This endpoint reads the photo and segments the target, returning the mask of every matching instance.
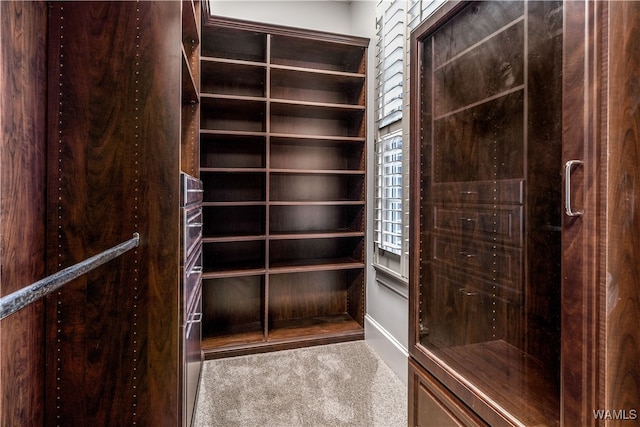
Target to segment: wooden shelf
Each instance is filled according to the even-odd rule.
[[[363,328],[358,322],[354,320],[347,314],[338,314],[336,315],[278,321],[271,322],[268,338],[268,342],[273,342],[285,340],[316,339],[326,337],[339,335],[344,336],[351,336],[355,335],[359,337],[363,334]]]
[[[205,24],[203,30],[203,37],[201,51],[203,56],[223,59],[262,63],[266,63],[267,47],[267,34],[248,30]],[[211,22],[211,18],[207,21]]]
[[[188,60],[186,53],[183,46],[182,51],[182,103],[195,103],[199,102],[199,95],[196,82],[190,66]]]
[[[258,276],[265,275],[267,271],[265,268],[259,268],[255,269],[228,270],[221,271],[204,272],[202,276],[202,280],[213,279],[231,278],[238,277],[243,277]]]
[[[344,143],[361,144],[365,142],[365,138],[360,136],[355,136],[351,137],[341,136],[314,135],[310,135],[291,133],[280,133],[271,131],[270,134],[272,141],[275,139],[284,141],[288,140],[293,141],[323,142],[332,143]]]
[[[358,105],[329,103],[325,102],[305,101],[300,101],[284,99],[279,99],[271,98],[271,107],[273,115],[278,115],[296,117],[301,117],[319,119],[324,119],[349,120],[366,110],[364,106]]]
[[[321,200],[319,201],[270,201],[267,203],[271,206],[364,206],[366,202],[355,200]]]
[[[304,75],[310,74],[318,76],[317,78],[324,78],[319,76],[325,76],[325,78],[336,81],[344,81],[346,82],[354,80],[366,80],[366,74],[357,72],[351,72],[328,70],[307,67],[289,66],[273,64],[269,64],[269,66],[273,72],[278,73],[281,71],[284,73],[289,72],[301,74],[300,78]]]
[[[358,204],[339,205],[333,204],[278,205],[270,204],[269,231],[271,239],[275,239],[289,235],[293,236],[306,235],[320,236],[330,233],[336,233],[336,236],[342,236],[348,233],[362,233],[365,229],[365,216],[364,203]]]
[[[259,62],[237,59],[231,59],[218,57],[206,56],[201,56],[201,64],[205,66],[209,66],[206,64],[224,64],[244,66],[251,67],[259,67],[266,68],[268,64],[265,62]],[[253,84],[253,82],[248,82],[249,84]]]
[[[213,241],[215,239],[233,239],[240,240],[264,238],[266,234],[266,204],[248,206],[244,205],[214,206],[203,206],[203,242]]]
[[[271,68],[270,92],[272,99],[281,100],[312,102],[327,104],[364,106],[365,94],[363,87],[365,80],[363,75],[356,74],[317,72],[311,70],[287,68]]]
[[[287,175],[291,174],[302,175],[365,175],[365,172],[360,170],[336,169],[319,170],[307,169],[276,169],[272,168],[268,171],[273,174],[278,174]]]
[[[233,135],[214,133],[203,133],[201,136],[201,143],[203,146],[200,153],[200,165],[202,169],[219,168],[241,168],[262,169],[266,167],[266,146],[267,148],[266,136],[244,135]]]
[[[273,35],[271,43],[271,63],[278,65],[332,71],[355,73],[364,73],[366,60],[366,47],[351,43],[333,42],[310,38],[284,35]]]
[[[266,102],[267,98],[263,96],[247,96],[230,94],[210,93],[202,93],[201,96],[208,107],[223,109],[227,108],[238,109],[249,108],[248,114],[254,113],[253,108],[258,108]]]
[[[270,197],[271,201],[307,202],[322,201],[352,201],[361,200],[364,196],[365,179],[363,174],[332,174],[303,173],[297,172],[298,173],[276,174],[270,175],[270,184],[271,188]]]
[[[201,83],[201,93],[206,94],[264,98],[266,95],[266,67],[259,64],[235,61],[218,61],[208,60],[201,63],[202,76]]]
[[[243,235],[239,233],[236,233],[232,235],[211,237],[203,237],[201,240],[203,244],[210,243],[217,243],[240,242],[244,242],[255,241],[266,240],[266,235],[254,235],[246,234],[248,235]]]
[[[298,319],[294,321],[277,322],[274,328],[270,330],[268,341],[264,337],[264,333],[259,324],[245,325],[246,330],[236,333],[229,333],[217,336],[209,336],[203,339],[202,344],[205,359],[213,359],[243,355],[249,353],[263,352],[289,348],[322,344],[327,344],[355,340],[360,340],[364,338],[364,330],[360,324],[346,315],[335,315],[305,319]]]
[[[496,405],[508,414],[517,414],[518,420],[524,425],[556,425],[559,405],[557,378],[550,377],[543,364],[505,341],[493,341],[435,350],[434,353],[445,360],[470,383],[492,398]],[[486,390],[487,384],[491,384],[491,390]]]
[[[364,232],[344,231],[340,232],[332,231],[322,233],[318,232],[313,233],[305,232],[293,233],[281,234],[271,233],[269,237],[271,241],[272,240],[287,240],[310,239],[336,238],[357,237],[364,237]]]
[[[204,200],[208,202],[257,202],[266,200],[266,177],[264,172],[252,170],[239,172],[234,170],[229,171],[217,172],[201,172],[201,178],[204,184]]]
[[[200,128],[200,134],[207,136],[207,135],[214,136],[254,136],[258,137],[262,136],[263,137],[267,135],[265,131],[246,131],[240,130],[218,129],[206,129]]]
[[[203,202],[202,207],[228,207],[239,206],[237,207],[246,206],[265,206],[268,204],[264,201],[241,201],[219,202],[215,202],[210,201],[206,202]]]
[[[236,329],[240,331],[231,331],[223,333],[219,335],[211,334],[204,338],[202,342],[202,348],[205,353],[205,358],[207,353],[223,350],[242,349],[246,348],[247,344],[255,344],[264,342],[264,334],[262,326],[258,323],[252,323],[254,324],[242,325]]]
[[[266,99],[254,97],[237,97],[218,95],[201,95],[201,129],[217,131],[258,132],[264,132],[266,129]]]
[[[272,266],[268,269],[270,274],[279,274],[302,273],[306,272],[329,271],[361,269],[362,269],[366,266],[363,262],[355,261],[352,259],[345,259],[338,263],[336,259],[329,260],[319,259],[314,264],[305,264],[293,265],[291,262],[286,265],[277,266]]]
[[[204,278],[220,285],[208,288],[204,303],[206,353],[216,357],[351,339],[363,337],[365,277],[364,273],[366,152],[365,145],[366,44],[363,39],[268,26],[223,18],[211,18],[203,31],[201,147],[200,168],[204,185]],[[299,48],[312,46],[311,52],[301,52]],[[243,300],[244,293],[250,296],[250,303]]]
[[[208,173],[264,173],[268,170],[265,168],[253,168],[231,167],[201,167],[201,172]]]

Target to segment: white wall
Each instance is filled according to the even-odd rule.
[[[367,225],[368,236],[367,247],[367,312],[365,320],[365,339],[402,380],[406,382],[407,376],[408,317],[408,306],[405,286],[395,286],[388,277],[384,278],[377,274],[372,265],[373,231],[374,147],[375,125],[374,114],[375,80],[376,0],[344,1],[307,1],[303,0],[291,1],[255,1],[243,0],[229,1],[211,0],[211,11],[215,15],[272,24],[366,37],[370,39],[368,60],[367,117],[367,160],[368,174],[367,178],[368,200]],[[379,280],[386,281],[391,287],[381,285]]]
[[[350,3],[341,1],[308,1],[304,0],[292,1],[244,0],[210,0],[211,12],[216,15],[258,22],[339,33],[350,34],[351,30],[351,22]]]

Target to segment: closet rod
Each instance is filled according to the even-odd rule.
[[[4,297],[0,298],[0,320],[12,314],[44,296],[50,293],[76,278],[86,273],[138,246],[140,238],[139,233],[134,233],[133,238],[85,260],[51,275]]]

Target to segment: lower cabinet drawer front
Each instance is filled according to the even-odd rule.
[[[489,426],[472,411],[414,361],[409,358],[409,403],[408,420],[410,426],[433,427],[458,427]]]
[[[198,389],[202,365],[201,336],[201,323],[202,317],[201,300],[200,297],[187,316],[188,318],[184,328],[184,380],[183,401],[185,406],[184,411],[184,426],[191,426]]]
[[[181,173],[181,177],[182,181],[181,186],[181,206],[187,206],[198,203],[202,202],[203,198],[203,185],[202,181],[195,177],[189,175],[185,173]]]
[[[500,245],[521,246],[522,242],[522,206],[508,205],[495,205],[491,206],[481,205],[434,205],[433,210],[435,231],[443,233],[450,233],[469,236],[476,240],[482,240],[494,242],[499,242]]]
[[[190,257],[200,243],[202,238],[203,218],[201,207],[197,206],[197,207],[183,211],[183,217],[182,221],[183,227],[182,258],[182,263],[187,264]]]
[[[199,289],[202,278],[203,271],[202,252],[199,247],[196,253],[195,251],[193,258],[189,260],[189,264],[183,269],[183,303],[184,305],[183,310],[185,314],[185,322],[187,321],[188,311],[189,307],[197,296],[195,292]]]
[[[483,243],[471,240],[465,241],[461,238],[443,237],[436,235],[433,240],[433,259],[457,267],[471,275],[504,284],[508,287],[519,288],[522,275],[522,250],[518,248],[500,247],[487,243]]]
[[[432,280],[429,287],[425,287],[421,293],[426,300],[443,302],[436,304],[428,304],[421,308],[424,324],[424,333],[429,335],[430,339],[447,347],[490,341],[500,339],[515,345],[522,345],[523,315],[523,294],[512,289],[498,286],[492,286],[491,282],[469,276],[451,266],[444,266],[435,264],[433,268]]]
[[[432,187],[432,199],[444,202],[459,203],[516,204],[522,204],[524,199],[524,180],[513,179],[511,180],[481,181],[434,183]]]

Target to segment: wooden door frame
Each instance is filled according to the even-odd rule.
[[[601,95],[603,88],[601,84],[601,27],[605,5],[593,2],[564,1],[563,15],[563,163],[572,160],[579,160],[584,163],[571,173],[571,201],[576,211],[583,210],[584,215],[572,217],[563,212],[562,233],[561,335],[561,425],[596,425],[591,411],[597,409],[599,368],[598,351],[598,294],[596,286],[598,282],[597,243],[599,213],[598,208],[599,157],[596,139],[600,133]],[[568,196],[563,188],[563,200]]]
[[[624,425],[627,420],[637,420],[640,407],[640,349],[638,328],[640,292],[638,261],[640,257],[640,201],[637,195],[640,182],[640,109],[637,104],[640,97],[640,52],[640,4],[634,1],[566,1],[565,5],[564,102],[563,161],[577,159],[585,162],[571,174],[572,198],[577,210],[584,210],[582,217],[565,217],[563,226],[562,341],[562,407],[561,422],[565,425],[598,425],[603,423],[594,411],[609,411],[612,415],[606,425]]]

